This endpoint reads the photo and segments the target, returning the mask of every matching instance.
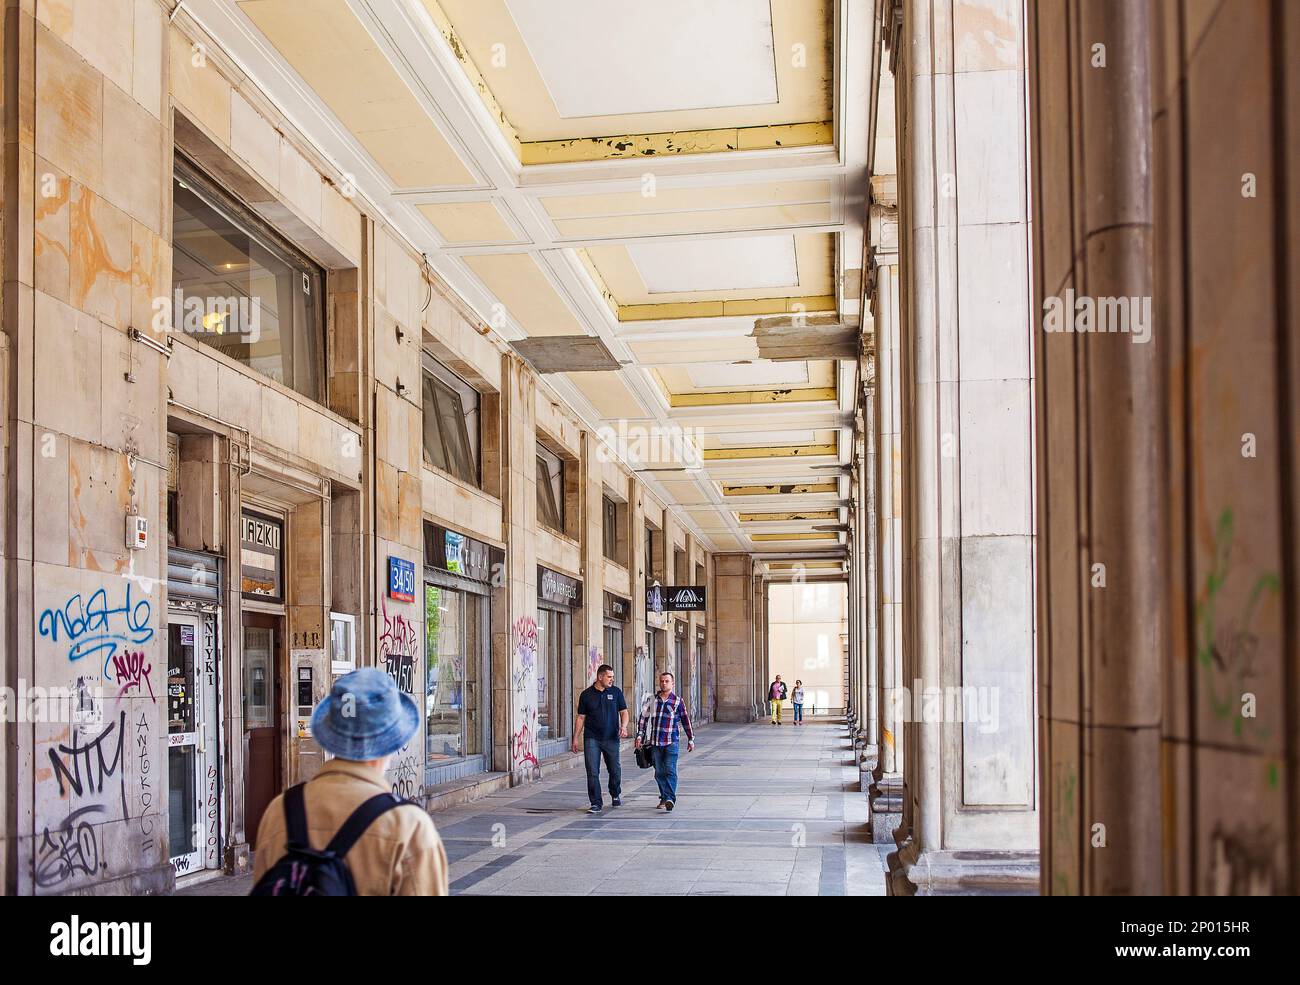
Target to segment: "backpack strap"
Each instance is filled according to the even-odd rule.
[[[287,789],[283,797],[288,849],[300,849],[310,851],[304,795],[304,784],[300,783]]]
[[[407,802],[390,793],[380,793],[370,798],[357,807],[340,828],[326,848],[326,853],[331,853],[340,859],[344,857],[371,824],[380,816],[389,810]]]

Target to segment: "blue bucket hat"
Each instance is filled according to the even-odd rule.
[[[342,759],[364,761],[379,759],[399,751],[414,735],[420,724],[420,711],[413,698],[399,691],[392,677],[384,671],[372,667],[360,669],[336,679],[330,693],[316,706],[311,718],[312,735],[326,751]]]

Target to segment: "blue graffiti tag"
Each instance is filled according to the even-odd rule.
[[[48,608],[41,613],[38,622],[39,635],[59,643],[61,635],[70,645],[67,658],[72,662],[89,655],[106,651],[105,661],[111,660],[120,647],[141,645],[153,637],[155,631],[150,626],[151,606],[147,598],[132,602],[132,585],[127,581],[125,602],[118,608],[109,608],[106,589],[100,589],[84,604],[80,594],[74,595],[60,608]]]

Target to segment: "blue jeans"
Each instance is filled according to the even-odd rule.
[[[609,776],[609,791],[612,798],[618,800],[621,796],[621,773],[619,738],[603,739],[584,736],[584,759],[586,771],[588,792],[591,806],[603,807],[599,776],[600,761],[603,756]]]
[[[803,703],[793,703],[794,713],[794,721],[799,722],[803,720]]]
[[[676,801],[677,773],[677,761],[679,753],[679,743],[675,742],[667,746],[654,745],[651,750],[655,776],[661,799],[667,801]]]

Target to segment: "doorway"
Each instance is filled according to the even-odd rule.
[[[283,740],[279,698],[281,691],[280,648],[283,636],[280,617],[246,612],[243,619],[243,655],[244,659],[243,714],[248,749],[245,780],[245,830],[249,841],[254,842],[262,815],[271,800],[282,791]]]
[[[211,615],[170,610],[167,617],[168,807],[168,834],[169,858],[178,877],[218,863],[219,823],[218,744],[215,663],[215,620]]]

